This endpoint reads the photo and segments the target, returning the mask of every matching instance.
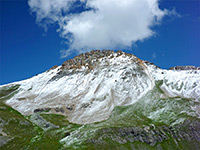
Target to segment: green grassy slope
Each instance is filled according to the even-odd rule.
[[[14,86],[5,87],[0,89],[0,149],[5,150],[11,150],[15,149],[20,150],[32,150],[39,149],[46,150],[69,149],[80,149],[103,150],[101,149],[110,150],[127,150],[131,149],[140,150],[181,150],[192,150],[200,149],[200,121],[196,116],[195,111],[190,108],[198,103],[189,99],[183,99],[179,97],[171,98],[161,98],[160,96],[162,93],[158,86],[144,97],[134,104],[129,106],[119,106],[114,109],[109,119],[101,122],[85,125],[81,125],[70,123],[67,118],[61,115],[51,114],[42,114],[38,113],[28,116],[24,116],[9,106],[4,102],[18,92],[20,85],[12,85]]]

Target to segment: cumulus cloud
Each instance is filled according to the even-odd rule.
[[[93,49],[107,49],[126,48],[130,47],[134,42],[143,40],[150,37],[155,34],[151,27],[160,24],[161,19],[169,12],[166,10],[161,10],[159,7],[158,0],[29,0],[28,3],[33,13],[36,13],[37,21],[40,25],[46,27],[51,24],[56,23],[59,25],[59,29],[57,30],[63,38],[65,38],[68,43],[69,49],[65,51],[64,49],[62,52],[63,56],[66,56],[70,53],[74,51],[81,52],[87,51]]]

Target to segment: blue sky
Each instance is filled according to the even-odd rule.
[[[73,53],[66,58],[61,58],[60,50],[67,49],[70,47],[66,43],[66,39],[60,36],[61,32],[55,32],[60,27],[55,23],[49,25],[47,32],[36,22],[36,13],[30,13],[31,9],[26,1],[15,1],[1,0],[1,23],[0,58],[0,84],[4,84],[25,79],[31,77],[48,69],[55,65],[61,65],[66,59],[70,59],[77,54]],[[193,1],[171,0],[160,0],[159,5],[160,9],[176,10],[176,14],[164,16],[158,25],[151,27],[155,34],[142,40],[136,41],[127,49],[120,46],[118,47],[127,52],[132,53],[144,60],[150,61],[154,63],[159,67],[168,69],[173,66],[182,65],[189,65],[200,66],[200,0]],[[78,10],[83,8],[77,7]],[[112,49],[119,49],[116,47]]]

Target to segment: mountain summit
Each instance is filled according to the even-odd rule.
[[[195,120],[194,134],[188,131],[185,133],[193,139],[187,143],[195,142],[194,148],[200,148],[200,138],[199,134],[200,124],[199,120],[200,116],[200,71],[198,67],[189,66],[185,67],[174,67],[169,70],[162,69],[149,62],[141,60],[134,55],[119,51],[116,52],[108,50],[101,51],[97,50],[82,54],[64,62],[61,66],[55,66],[45,72],[26,80],[5,85],[0,87],[1,95],[6,105],[13,108],[19,112],[24,116],[28,116],[29,120],[40,126],[48,124],[48,127],[59,128],[56,124],[48,123],[47,119],[43,118],[41,114],[46,115],[50,115],[55,114],[63,116],[72,123],[81,126],[75,130],[70,131],[65,138],[59,139],[67,148],[76,144],[81,145],[82,142],[91,143],[91,140],[96,141],[97,145],[106,142],[102,137],[98,135],[100,131],[104,131],[104,136],[116,144],[112,145],[114,147],[119,144],[130,143],[137,141],[154,146],[160,142],[161,144],[170,139],[171,135],[169,127],[185,128],[185,126],[189,128],[189,125],[184,125],[189,121],[193,125]],[[159,139],[147,137],[156,135],[156,131],[150,129],[151,125],[159,128],[157,132],[161,132],[161,137]],[[182,137],[175,140],[175,143],[180,141],[180,145],[175,144],[177,148],[182,144],[181,140],[187,141],[189,138]],[[136,137],[131,134],[132,131],[140,135],[144,131],[147,140],[145,141],[145,137]],[[128,140],[120,134],[128,133],[125,137],[133,136],[133,140]],[[160,128],[160,124],[164,125],[169,132]],[[95,135],[95,139],[89,139],[88,135],[92,137]],[[154,142],[145,142],[153,139]],[[109,130],[114,133],[108,134]],[[77,139],[78,134],[80,134],[80,138]],[[182,129],[177,131],[182,133]],[[146,135],[146,130],[150,134]],[[114,131],[117,131],[116,135]]]

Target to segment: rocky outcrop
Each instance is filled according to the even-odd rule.
[[[65,76],[67,76],[82,72],[83,74],[83,71],[86,75],[88,73],[96,67],[102,62],[105,62],[106,60],[115,58],[123,55],[125,57],[129,57],[131,61],[136,63],[137,64],[142,68],[146,68],[146,65],[144,64],[148,64],[151,62],[144,61],[135,56],[135,55],[127,53],[120,51],[120,50],[115,52],[111,50],[101,50],[103,51],[97,50],[92,50],[92,51],[81,54],[73,58],[66,61],[62,64],[60,69],[56,76],[55,76],[49,81],[57,80]],[[84,68],[84,70],[80,70],[83,66]],[[150,65],[154,65],[157,69],[158,67],[153,64]],[[99,60],[102,59],[101,61]],[[109,63],[108,64],[109,66]]]
[[[92,50],[92,51],[84,53],[81,54],[77,56],[72,59],[70,59],[64,62],[61,67],[61,70],[78,69],[79,69],[83,66],[89,69],[93,69],[93,68],[98,62],[98,60],[104,57],[110,58],[117,57],[118,57],[124,54],[125,55],[131,57],[133,57],[132,56],[137,58],[137,61],[142,64],[144,63],[148,65],[152,65],[156,67],[156,68],[160,68],[151,62],[147,61],[143,61],[138,58],[135,55],[123,52],[119,50],[120,51],[115,52],[112,50],[101,50],[103,51],[97,50]],[[190,66],[177,66],[169,68],[169,70],[200,70],[200,67]],[[53,66],[50,70],[57,68],[59,66]]]
[[[163,145],[164,142],[171,143],[171,147],[175,149],[179,149],[185,148],[183,149],[188,149],[188,147],[186,146],[192,147],[197,150],[198,149],[200,149],[200,122],[199,120],[195,120],[191,119],[193,120],[187,120],[183,123],[175,126],[169,126],[163,125],[159,126],[155,126],[133,127],[126,127],[110,128],[106,128],[99,130],[96,139],[92,139],[92,138],[87,141],[87,143],[92,143],[96,145],[100,145],[102,146],[106,144],[106,140],[110,139],[110,140],[119,144],[127,144],[131,145],[131,143],[137,143],[138,145],[142,145],[142,143],[148,144],[142,148],[149,149],[148,147],[161,150],[164,148],[165,149],[169,149]],[[157,146],[160,145],[160,147]]]
[[[46,71],[48,72],[58,67],[58,65],[54,65],[53,67]]]
[[[30,118],[31,122],[32,122],[37,125],[41,127],[43,130],[54,129],[59,128],[59,126],[57,126],[45,120],[43,117],[38,114],[34,114],[30,116]]]
[[[64,69],[79,69],[83,66],[88,67],[90,69],[92,69],[95,64],[96,61],[101,58],[110,56],[110,58],[114,57],[115,52],[110,50],[102,50],[104,51],[96,50],[92,50],[92,51],[84,53],[85,54],[81,54],[77,56],[72,59],[70,59],[64,62],[61,67],[62,71]],[[116,56],[120,56],[125,53],[121,51],[117,51],[116,54]]]
[[[73,105],[69,106],[71,105],[64,107],[47,108],[38,108],[33,111],[35,113],[47,113],[62,114],[66,114],[73,110],[74,108],[73,109],[74,106]]]
[[[200,67],[190,66],[174,66],[176,67],[172,67],[168,70],[200,70]]]

